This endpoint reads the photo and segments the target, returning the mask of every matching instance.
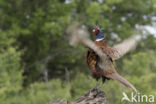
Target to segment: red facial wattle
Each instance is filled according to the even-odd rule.
[[[94,32],[95,37],[98,33],[99,29],[97,28],[96,29],[95,27]]]

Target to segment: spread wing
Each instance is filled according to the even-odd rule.
[[[104,53],[106,53],[114,60],[118,59],[124,55],[128,52],[134,49],[136,46],[138,42],[139,41],[141,40],[141,36],[139,35],[135,35],[129,38],[118,44],[113,46],[112,48],[108,47],[108,49],[103,52],[100,48],[95,45],[93,41],[91,41],[89,37],[89,33],[86,29],[81,27],[77,24],[74,24],[69,27],[68,26],[67,33],[71,35],[70,38],[71,38],[70,41],[71,45],[75,45],[82,44],[87,47],[88,47],[96,52],[97,55],[102,59],[104,64],[107,65],[109,62],[106,61],[107,57],[108,56]]]
[[[136,36],[133,36],[116,45],[115,44],[112,48],[110,47],[106,47],[108,48],[104,49],[104,52],[107,54],[114,60],[118,59],[130,51],[134,49],[137,45],[138,41],[139,41],[142,39],[137,36],[139,35],[134,35]]]
[[[70,44],[74,46],[77,45],[81,44],[82,45],[91,49],[97,54],[103,63],[106,67],[110,67],[107,65],[111,62],[107,61],[107,55],[103,52],[101,48],[97,47],[97,45],[90,39],[89,34],[89,33],[86,29],[75,24],[71,25],[69,28],[68,26],[67,32],[70,36]]]

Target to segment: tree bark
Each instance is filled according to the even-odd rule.
[[[63,100],[59,100],[53,101],[47,104],[108,104],[107,97],[106,99],[106,94],[104,92],[97,88],[94,88],[92,89],[82,96],[73,102],[71,102]]]

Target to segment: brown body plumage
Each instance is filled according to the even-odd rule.
[[[96,36],[96,40],[94,43],[89,37],[89,33],[85,28],[79,27],[80,26],[75,24],[68,28],[67,33],[71,35],[70,40],[70,44],[74,46],[78,45],[80,44],[85,46],[88,47],[86,54],[86,61],[89,66],[91,70],[92,76],[97,80],[100,78],[104,79],[103,80],[103,82],[107,79],[117,80],[118,81],[127,87],[131,88],[137,92],[136,88],[130,83],[125,79],[119,75],[116,71],[114,67],[114,60],[116,60],[118,59],[128,52],[134,48],[139,40],[138,41],[137,36],[134,36],[126,40],[125,40],[121,43],[114,46],[112,47],[114,48],[109,47],[104,39],[104,37],[100,30],[97,28],[94,29],[94,35]]]
[[[93,78],[94,78],[98,81],[101,77],[103,82],[104,83],[107,78],[107,80],[109,79],[116,80],[128,87],[130,87],[134,89],[136,91],[135,87],[132,86],[134,85],[132,85],[126,80],[117,73],[114,67],[100,67],[100,59],[99,57],[92,49],[88,48],[86,52],[86,61],[91,70],[91,71]],[[108,66],[114,66],[114,62],[113,58],[116,57],[117,50],[115,50],[115,49],[108,46],[106,41],[104,39],[100,41],[96,41],[94,42],[98,48],[99,47],[107,56],[107,61],[111,64]]]
[[[102,78],[103,82],[107,79],[111,79],[105,76],[108,74],[115,73],[116,71],[112,69],[113,70],[105,70],[101,69],[99,65],[98,64],[98,63],[100,60],[99,56],[95,53],[92,49],[88,48],[85,57],[86,55],[86,61],[91,70],[91,71],[93,78],[94,78],[98,81],[99,78]],[[102,41],[95,41],[95,43],[98,47],[102,49],[105,54],[107,55],[108,59],[113,65],[113,61],[112,59],[109,55],[109,53],[108,55],[109,51],[113,51],[109,46],[108,48],[106,41],[104,40],[100,40]]]

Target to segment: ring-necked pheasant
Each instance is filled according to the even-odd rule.
[[[96,28],[92,31],[94,31],[94,35],[96,36],[95,45],[100,48],[105,55],[106,55],[106,60],[109,62],[106,62],[110,65],[103,65],[99,56],[95,51],[89,48],[88,48],[85,57],[86,55],[86,61],[91,70],[92,75],[96,80],[97,82],[101,77],[102,79],[103,84],[107,78],[107,80],[109,79],[116,80],[128,87],[130,87],[134,89],[136,92],[136,89],[126,80],[118,74],[114,67],[114,60],[112,59],[115,59],[119,57],[119,52],[114,48],[109,47],[107,44],[106,40],[104,40],[104,36],[100,30],[99,28]]]
[[[86,28],[83,27],[76,23],[72,25],[68,27],[67,32],[70,36],[70,44],[74,46],[78,45],[80,44],[85,46],[88,47],[86,54],[86,60],[91,70],[93,78],[94,78],[97,80],[100,78],[104,79],[103,80],[103,82],[107,79],[117,80],[118,81],[127,87],[131,88],[137,92],[136,88],[125,79],[118,74],[114,67],[114,60],[118,59],[125,54],[131,50],[136,47],[137,43],[141,40],[140,35],[135,35],[123,41],[123,42],[116,45],[112,48],[108,46],[106,41],[104,40],[104,36],[98,27],[94,29],[94,34],[96,37],[96,39],[94,43],[89,37],[89,33]]]

